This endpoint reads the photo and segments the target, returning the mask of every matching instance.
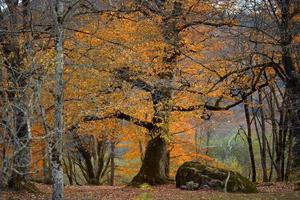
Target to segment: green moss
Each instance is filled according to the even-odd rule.
[[[225,181],[230,172],[230,177],[228,181],[227,187],[227,191],[230,192],[256,193],[258,192],[255,184],[249,181],[249,180],[238,173],[232,171],[214,167],[205,165],[201,163],[197,162],[185,162],[178,170],[176,176],[176,186],[179,187],[183,185],[190,181],[193,181],[201,185],[210,185],[214,189],[224,191]]]
[[[138,187],[143,190],[151,190],[152,189],[151,185],[148,184],[148,183],[144,183],[138,186]]]
[[[136,198],[134,199],[137,200],[152,200],[153,199],[151,194],[147,192],[146,192],[144,193],[143,193]]]

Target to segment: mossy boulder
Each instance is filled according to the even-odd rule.
[[[224,191],[226,186],[226,191],[231,192],[255,193],[259,192],[258,191],[255,184],[251,182],[240,174],[236,172],[219,168],[214,167],[205,165],[198,162],[190,162],[186,162],[180,166],[176,174],[176,187],[181,188],[185,187],[187,183],[193,181],[194,183],[198,183],[200,187],[205,188],[209,188],[217,190],[221,190]]]

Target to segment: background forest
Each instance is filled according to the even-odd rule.
[[[0,159],[0,189],[36,191],[35,183],[52,184],[53,190],[52,199],[63,199],[64,185],[140,185],[144,183],[158,185],[173,182],[179,167],[186,161],[196,161],[206,165],[238,172],[253,182],[299,181],[300,148],[300,0],[232,0],[228,1],[208,0],[123,0],[0,0]]]

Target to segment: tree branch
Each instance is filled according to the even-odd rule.
[[[259,89],[260,89],[269,85],[268,83],[269,82],[265,83],[256,87],[253,87],[248,93],[244,94],[242,98],[233,103],[226,106],[218,106],[217,103],[214,105],[203,104],[195,105],[187,107],[175,106],[172,107],[172,111],[175,111],[188,112],[203,109],[211,110],[212,111],[216,111],[229,110],[229,109],[234,107],[238,105],[247,99],[247,97],[254,93],[255,92]]]
[[[233,26],[233,23],[229,22],[211,22],[203,20],[197,20],[199,21],[195,21],[188,23],[185,24],[180,27],[178,27],[178,31],[182,31],[190,27],[198,25],[203,25],[215,27],[229,26]]]
[[[153,123],[141,120],[124,113],[120,112],[118,112],[107,116],[101,117],[100,117],[93,115],[87,116],[84,118],[84,122],[95,121],[97,121],[107,119],[115,118],[128,121],[129,122],[131,122],[138,126],[143,127],[149,130],[153,130],[156,126]]]
[[[137,76],[137,74],[133,72],[126,68],[121,68],[123,69],[120,69],[115,72],[115,76],[120,79],[124,80],[134,86],[140,89],[144,90],[148,92],[152,92],[154,89],[154,87],[144,81],[140,79],[136,79],[132,78]]]

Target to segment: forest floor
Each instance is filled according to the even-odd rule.
[[[255,194],[227,193],[209,190],[186,191],[176,188],[175,185],[166,185],[153,187],[139,188],[135,188],[123,186],[65,186],[65,199],[68,200],[272,200],[300,200],[300,191],[297,192],[293,191],[293,183],[273,183],[275,184],[261,185],[263,184],[258,185],[259,193]],[[25,192],[13,192],[5,191],[0,193],[0,200],[46,200],[51,199],[51,187],[47,185],[37,184],[38,188],[41,190],[41,194],[32,194]]]

